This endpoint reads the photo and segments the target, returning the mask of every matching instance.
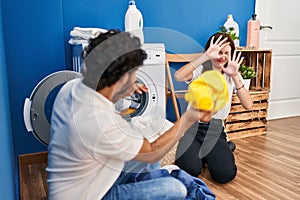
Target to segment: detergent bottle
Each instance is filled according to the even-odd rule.
[[[232,14],[229,14],[227,17],[227,19],[225,23],[224,22],[224,26],[228,31],[229,33],[230,31],[230,29],[233,28],[233,31],[230,32],[235,33],[236,37],[239,37],[239,26],[237,22],[235,21],[234,20]],[[238,39],[234,39],[233,37],[236,48],[237,47],[241,46],[240,45],[240,40]]]
[[[131,33],[140,38],[140,40],[142,44],[144,43],[143,24],[143,17],[141,12],[137,9],[136,5],[135,0],[129,0],[129,5],[125,15],[125,31],[131,32]]]
[[[245,44],[249,47],[254,47],[255,49],[259,48],[260,32],[260,20],[256,19],[256,14],[253,14],[251,19],[248,21],[247,26],[247,44]]]

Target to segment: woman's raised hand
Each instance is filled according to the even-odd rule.
[[[225,38],[222,40],[221,41],[222,36],[221,34],[215,42],[214,41],[214,35],[212,38],[210,42],[210,46],[207,50],[206,52],[207,56],[211,59],[219,59],[220,55],[219,54],[220,50],[224,48],[225,46],[229,44],[230,43],[225,41],[227,41],[227,38]]]
[[[238,53],[238,55],[235,49],[233,55],[232,59],[231,57],[231,54],[229,54],[228,63],[226,68],[222,67],[223,72],[230,76],[233,76],[238,74],[240,64],[241,64],[244,58],[245,57],[241,57],[241,52]]]

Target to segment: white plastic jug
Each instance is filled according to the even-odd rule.
[[[239,26],[237,22],[235,21],[234,20],[232,15],[230,13],[227,17],[227,19],[225,23],[224,22],[224,27],[228,30],[232,27],[234,29],[233,32],[236,33],[236,36],[239,37]],[[240,41],[241,40],[237,39],[235,41],[234,39],[235,46],[238,47],[240,46]]]
[[[143,18],[142,14],[137,8],[134,0],[130,0],[129,2],[129,6],[126,12],[125,17],[125,31],[131,32],[131,33],[140,38],[140,40],[142,44],[144,43],[143,24]]]

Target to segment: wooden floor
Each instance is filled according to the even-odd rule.
[[[269,121],[267,126],[268,130],[266,135],[250,137],[241,139],[234,140],[237,146],[237,148],[234,153],[238,170],[236,178],[231,182],[224,185],[213,182],[210,178],[208,170],[205,170],[200,177],[216,195],[218,200],[229,200],[233,199],[246,200],[264,200],[300,200],[300,117],[295,117],[293,118],[288,118]]]
[[[23,200],[47,200],[48,192],[48,186],[46,181],[47,179],[47,174],[45,170],[47,166],[47,152],[43,152],[39,153],[29,154],[20,155],[18,161],[19,159],[19,166],[20,188],[20,199]]]
[[[233,199],[242,200],[264,200],[300,200],[300,117],[295,117],[269,121],[267,134],[262,136],[256,136],[234,140],[238,147],[234,152],[238,169],[237,177],[231,182],[223,185],[215,183],[210,179],[209,172],[205,169],[200,177],[216,195],[218,200],[229,200]],[[44,170],[47,164],[45,159],[46,153],[36,155],[41,157],[35,160],[29,159],[25,156],[23,158],[23,164],[20,170],[22,177],[20,177],[20,200],[36,200],[47,199],[47,185],[45,181],[47,176]]]

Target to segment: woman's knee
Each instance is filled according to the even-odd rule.
[[[197,177],[201,174],[202,168],[200,167],[187,166],[186,168],[181,168],[191,175],[195,177]]]
[[[228,169],[221,168],[221,167],[216,170],[212,171],[210,171],[211,178],[215,181],[219,183],[220,183],[224,184],[229,182],[235,178],[237,173],[237,168],[235,164],[232,168],[226,168]]]
[[[191,175],[196,177],[200,175],[202,170],[202,162],[193,161],[195,162],[193,163],[186,163],[179,161],[181,160],[177,160],[176,159],[175,164],[183,170],[190,174]]]

